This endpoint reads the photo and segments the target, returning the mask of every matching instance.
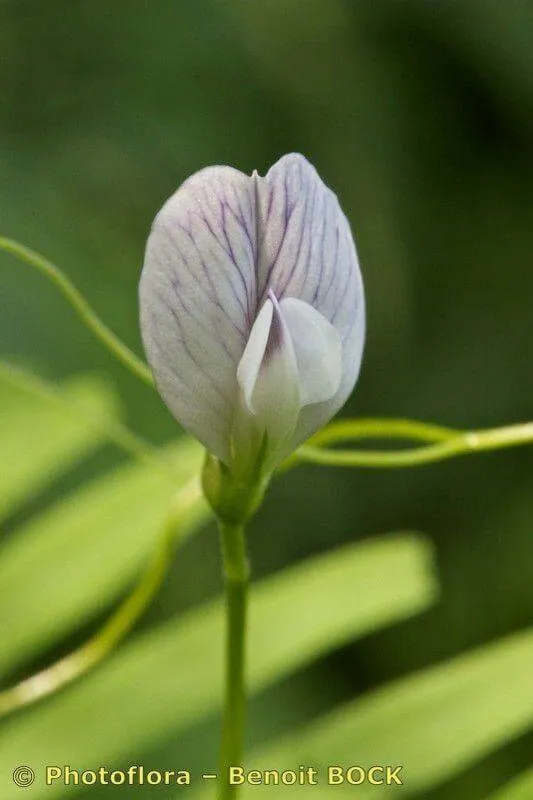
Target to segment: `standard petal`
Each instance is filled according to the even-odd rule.
[[[140,286],[141,331],[145,350],[159,390],[168,407],[179,422],[221,460],[229,462],[231,425],[238,394],[236,371],[254,318],[257,300],[255,267],[256,253],[255,183],[251,178],[230,167],[209,167],[195,174],[167,201],[155,219],[148,241]]]
[[[310,305],[336,328],[342,344],[342,376],[338,390],[330,400],[309,405],[302,409],[293,442],[294,448],[326,423],[342,406],[352,391],[359,373],[365,337],[365,307],[363,283],[351,229],[334,193],[324,184],[311,164],[300,154],[290,154],[277,161],[264,178],[256,178],[257,209],[259,237],[258,246],[258,292],[260,297],[272,289],[282,304],[285,298],[296,298]]]
[[[355,248],[348,223],[335,195],[322,181],[313,166],[300,154],[290,154],[280,159],[268,172],[264,178],[256,177],[259,237],[258,250],[258,291],[265,296],[271,288],[280,302],[285,297],[295,297],[310,304],[338,328],[342,338],[348,335],[354,318],[354,312],[362,303],[357,294],[357,278],[360,274]]]
[[[337,200],[303,156],[294,154],[281,158],[262,179],[255,173],[251,178],[229,167],[210,167],[191,177],[167,202],[157,216],[147,244],[145,263],[140,286],[141,330],[146,353],[161,395],[176,418],[215,455],[228,464],[252,457],[266,430],[272,459],[280,460],[332,417],[347,399],[357,379],[363,349],[365,325],[363,285],[351,231]]]

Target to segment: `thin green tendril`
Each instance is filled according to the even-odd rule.
[[[75,404],[70,396],[66,398],[61,388],[27,371],[0,360],[0,380],[59,407],[71,415],[74,411],[79,418],[92,429],[103,434],[108,440],[136,458],[149,463],[167,478],[173,479],[173,474],[170,466],[161,454],[158,449],[144,440],[119,421],[107,415],[96,415],[90,412],[80,404]]]
[[[40,254],[14,240],[0,236],[0,250],[11,255],[35,269],[50,280],[72,306],[84,324],[107,349],[127,368],[137,377],[150,386],[154,385],[153,378],[148,366],[119,339],[98,316],[80,292],[60,268]]]
[[[196,477],[184,486],[176,495],[173,510],[165,524],[163,532],[148,567],[135,587],[99,631],[80,647],[48,667],[0,693],[0,717],[30,705],[52,694],[80,677],[101,662],[132,629],[159,590],[172,559],[173,550],[177,543],[181,543],[190,529],[192,520],[206,515],[207,507],[203,500],[199,481]]]
[[[328,466],[357,467],[383,469],[410,467],[428,464],[454,457],[484,451],[491,451],[533,443],[533,422],[524,423],[494,428],[470,431],[461,431],[409,420],[381,419],[343,420],[328,426],[309,440],[309,444],[302,446],[284,463],[283,468],[287,469],[301,462],[309,462]],[[400,450],[338,450],[327,448],[324,444],[336,444],[350,440],[376,438],[426,441],[426,445]]]

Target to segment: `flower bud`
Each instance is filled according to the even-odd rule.
[[[244,471],[260,459],[262,469],[272,471],[288,454],[331,419],[349,396],[358,377],[364,344],[365,314],[363,285],[350,227],[335,197],[303,155],[289,154],[280,159],[263,178],[255,173],[250,177],[230,167],[208,167],[191,176],[164,205],[156,217],[148,240],[140,287],[141,332],[147,357],[161,396],[176,419],[230,470]]]

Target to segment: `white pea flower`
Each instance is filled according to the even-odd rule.
[[[245,469],[260,458],[262,468],[270,471],[336,413],[350,395],[358,376],[364,343],[365,315],[363,284],[351,231],[334,193],[325,186],[315,170],[302,155],[290,154],[281,158],[262,178],[255,171],[251,177],[227,166],[208,167],[194,174],[171,196],[157,215],[148,239],[140,287],[141,331],[146,354],[161,395],[175,418],[229,469]]]

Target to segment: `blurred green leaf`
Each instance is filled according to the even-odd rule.
[[[316,767],[323,777],[329,765],[360,765],[367,768],[373,765],[402,765],[404,785],[401,796],[418,796],[449,779],[533,726],[533,631],[527,631],[396,682],[342,707],[308,728],[286,738],[271,748],[248,759],[249,768],[266,769],[293,769],[301,764]],[[391,787],[365,784],[357,786],[357,797],[376,799],[389,796]],[[312,787],[311,797],[331,796],[330,789],[322,779],[322,787]],[[272,793],[273,787],[253,786],[250,795],[266,790]],[[354,792],[354,786],[344,784],[334,789]]]
[[[58,404],[44,398],[34,396],[23,390],[5,382],[0,373],[0,462],[2,466],[2,477],[0,483],[0,520],[17,509],[22,504],[48,485],[77,462],[99,447],[106,439],[105,433],[98,431],[98,421],[117,416],[119,406],[117,397],[108,384],[94,377],[77,377],[64,383],[60,389],[66,408],[71,404],[84,407],[96,425],[90,425],[74,413],[69,415]]]
[[[94,479],[21,528],[5,544],[0,553],[0,607],[5,621],[0,654],[0,669],[6,672],[44,647],[55,643],[75,625],[79,625],[107,607],[134,577],[153,547],[168,513],[173,496],[182,485],[199,475],[204,450],[195,442],[186,437],[165,454],[175,463],[175,482],[171,481],[151,465],[130,463]],[[188,528],[207,516],[207,508],[203,500],[198,502],[190,516]]]
[[[533,768],[518,776],[507,784],[500,790],[490,796],[487,800],[530,800],[533,796]]]
[[[41,775],[44,764],[68,764],[77,768],[91,768],[100,763],[117,764],[138,747],[159,741],[165,734],[182,732],[201,718],[217,710],[222,697],[222,642],[223,626],[221,603],[212,602],[133,640],[87,678],[19,718],[8,720],[0,738],[0,795],[6,800],[19,796],[10,779],[13,764],[28,763]],[[250,613],[249,680],[251,692],[257,692],[350,640],[424,610],[434,600],[436,589],[431,567],[431,551],[425,539],[415,534],[398,534],[350,545],[306,561],[260,582],[253,588]],[[46,797],[74,791],[57,785],[46,787],[40,779],[24,795],[29,798]]]

